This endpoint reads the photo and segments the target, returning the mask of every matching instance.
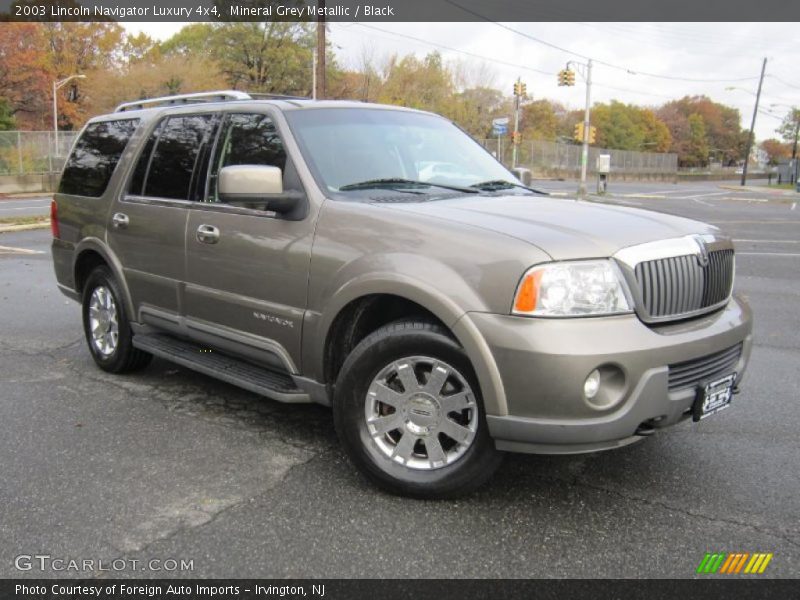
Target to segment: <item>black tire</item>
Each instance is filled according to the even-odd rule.
[[[333,406],[335,427],[341,443],[353,463],[372,481],[383,489],[395,494],[419,498],[453,498],[473,491],[488,481],[502,462],[503,453],[496,450],[493,440],[488,435],[480,389],[471,364],[463,349],[441,326],[427,322],[405,320],[391,323],[377,330],[361,341],[346,359],[337,378]],[[472,409],[466,409],[467,418],[472,419],[470,410],[477,410],[477,430],[466,450],[449,464],[428,469],[409,467],[394,460],[379,447],[379,440],[397,441],[389,437],[379,437],[374,439],[368,428],[366,414],[369,388],[375,378],[396,361],[421,356],[441,361],[450,367],[468,383],[475,401]],[[399,429],[386,435],[402,437],[408,431]],[[421,448],[428,448],[425,439]],[[445,443],[452,442],[446,438],[441,438]],[[413,434],[409,439],[417,439]]]
[[[122,300],[123,296],[115,278],[107,266],[101,265],[94,269],[88,277],[84,286],[82,296],[82,313],[84,334],[91,354],[96,364],[105,371],[118,374],[136,371],[142,369],[147,366],[152,358],[150,354],[135,348],[132,344],[132,333],[128,316]],[[109,291],[116,308],[118,336],[116,347],[109,353],[102,352],[97,346],[93,340],[90,323],[90,304],[94,291],[99,288],[104,288]]]

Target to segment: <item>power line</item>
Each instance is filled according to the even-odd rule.
[[[640,71],[621,66],[588,56],[568,49],[518,30],[502,23],[497,22],[483,15],[465,7],[452,0],[444,0],[447,2],[474,16],[535,42],[585,60],[591,60],[597,64],[626,72],[630,74],[675,81],[697,82],[708,83],[718,83],[750,81],[760,79],[757,77],[726,79],[690,78],[657,74]]]
[[[507,62],[470,52],[458,49],[405,34],[395,32],[371,25],[360,23],[353,23],[360,27],[374,30],[399,37],[409,39],[424,44],[475,58],[489,62],[550,76],[554,76],[558,73],[538,69],[528,66]]]
[[[788,82],[775,75],[769,75],[767,76],[771,78],[788,87],[795,89],[800,90],[800,86]]]

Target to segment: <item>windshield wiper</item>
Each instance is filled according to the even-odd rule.
[[[503,189],[516,188],[520,188],[541,195],[550,195],[550,193],[548,192],[520,184],[505,180],[497,179],[499,180],[490,180],[473,184],[470,187],[480,191],[498,191]]]
[[[339,187],[339,191],[347,191],[385,187],[397,188],[399,186],[413,186],[436,187],[466,193],[474,194],[480,191],[469,187],[461,187],[442,184],[426,181],[422,181],[399,178],[380,178],[344,185]]]

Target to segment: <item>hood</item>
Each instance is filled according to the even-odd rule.
[[[478,196],[446,200],[414,203],[378,204],[391,210],[400,210],[489,230],[519,239],[534,245],[546,253],[554,260],[607,257],[625,247],[658,240],[718,231],[714,226],[688,219],[640,209],[600,204],[570,199],[515,195]]]

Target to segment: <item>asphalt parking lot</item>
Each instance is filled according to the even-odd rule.
[[[130,566],[125,573],[140,576],[259,577],[691,577],[706,552],[772,552],[774,557],[763,577],[797,577],[800,572],[800,378],[800,210],[788,199],[739,194],[706,185],[658,195],[655,190],[620,191],[612,201],[712,221],[738,240],[736,291],[748,297],[756,313],[755,344],[750,369],[732,408],[699,424],[684,423],[635,445],[607,453],[567,457],[509,456],[495,479],[473,496],[457,501],[414,501],[379,493],[355,472],[338,448],[329,410],[321,407],[281,405],[156,359],[144,373],[112,377],[94,367],[81,335],[79,308],[56,291],[49,254],[49,230],[4,233],[0,242],[0,577],[86,576],[92,573],[17,571],[15,556],[41,554],[64,559],[193,561],[193,570],[164,573]],[[550,189],[567,189],[554,181]]]

